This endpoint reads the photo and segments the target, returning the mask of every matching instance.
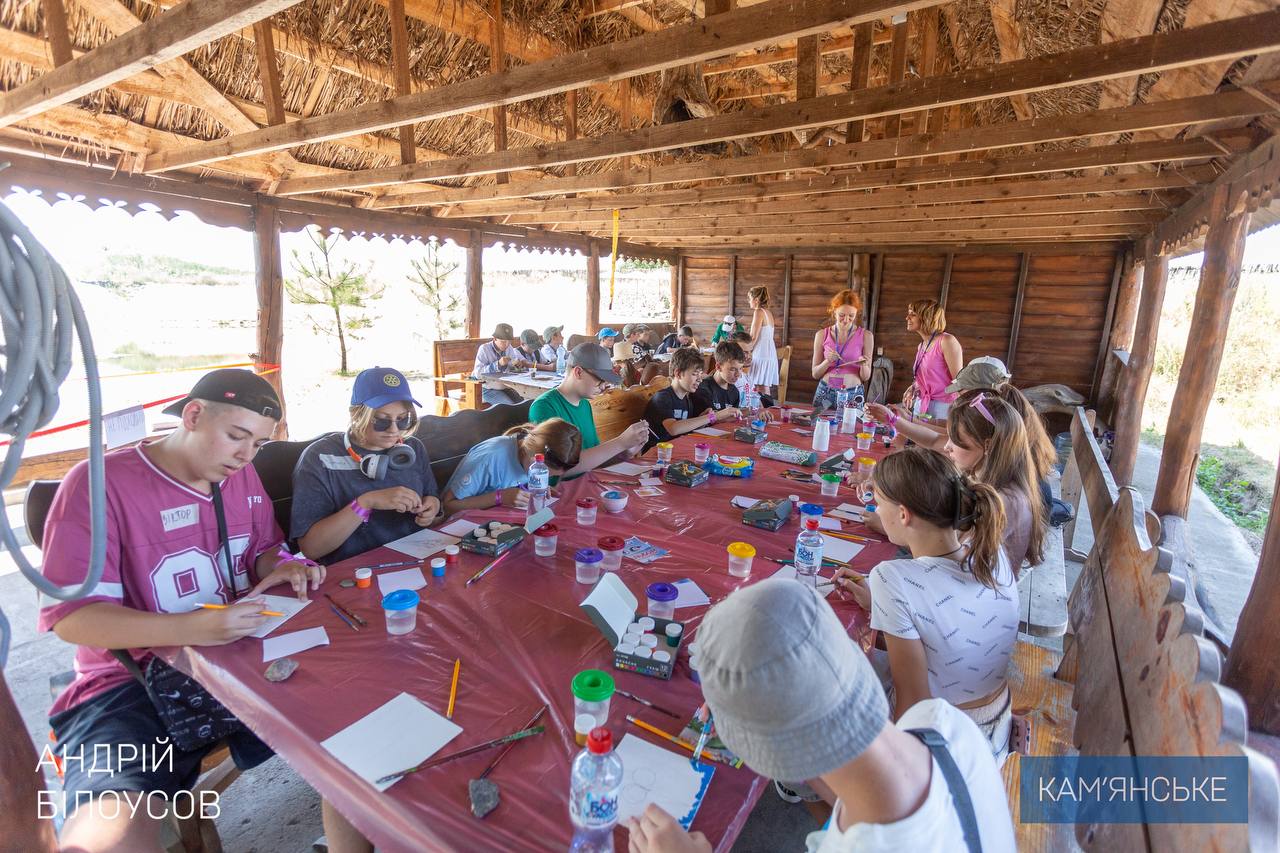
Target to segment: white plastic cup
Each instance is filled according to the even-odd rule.
[[[598,549],[592,548],[579,549],[575,554],[575,569],[577,583],[594,584],[599,580],[602,566],[603,555]]]
[[[541,557],[550,557],[555,555],[558,543],[558,528],[552,524],[546,524],[536,530],[533,535],[535,555]]]
[[[576,506],[578,524],[584,526],[595,526],[598,510],[598,504],[594,499],[588,498],[578,499]]]
[[[856,442],[857,449],[861,451],[866,451],[871,449],[873,437],[871,433],[865,432],[857,433]]]
[[[388,635],[401,635],[411,633],[416,627],[417,608],[420,601],[420,595],[415,590],[398,590],[384,596],[382,600]]]
[[[825,452],[829,449],[830,433],[830,423],[824,418],[818,418],[813,424],[812,449],[819,452]]]
[[[734,542],[727,547],[728,561],[727,571],[732,577],[747,578],[751,574],[753,559],[756,554],[756,549],[748,543],[742,542]]]
[[[700,465],[704,464],[710,456],[710,444],[705,442],[700,442],[694,445],[694,460],[695,464]]]
[[[826,474],[821,477],[821,495],[828,497],[833,497],[838,494],[839,480],[839,476],[832,474]]]

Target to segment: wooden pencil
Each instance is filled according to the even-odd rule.
[[[229,605],[206,603],[201,603],[197,606],[202,609],[219,610],[223,610],[228,609]],[[285,615],[283,612],[266,610],[259,611],[259,615],[271,617],[281,617]]]
[[[451,720],[454,712],[460,669],[460,658],[455,660],[449,699],[446,717]]]
[[[695,752],[694,746],[674,736],[630,715],[626,715],[627,721],[648,732],[671,742],[691,752]],[[741,765],[726,761],[704,749],[699,757],[736,767]]]

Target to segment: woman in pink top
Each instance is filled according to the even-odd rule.
[[[945,332],[946,320],[943,308],[935,300],[918,300],[909,303],[906,316],[907,330],[918,333],[921,339],[913,362],[913,383],[904,394],[903,403],[913,414],[927,414],[936,419],[944,419],[956,394],[945,391],[964,364],[961,343],[952,335]]]
[[[874,337],[873,333],[856,324],[863,308],[861,298],[856,291],[845,289],[835,294],[828,307],[834,323],[816,332],[813,349],[812,374],[819,382],[813,398],[815,410],[835,408],[837,389],[850,388],[865,395],[865,383],[870,379]]]

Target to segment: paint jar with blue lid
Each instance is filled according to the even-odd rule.
[[[416,626],[417,608],[420,602],[419,593],[413,590],[402,589],[394,591],[383,597],[382,601],[386,622],[388,634],[395,635],[401,635],[411,633]]]
[[[599,580],[604,556],[598,548],[582,548],[575,552],[574,558],[575,562],[576,579],[578,583],[593,584]]]

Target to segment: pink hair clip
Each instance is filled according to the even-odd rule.
[[[969,405],[978,410],[989,423],[995,426],[995,420],[983,402],[986,396],[985,392],[980,392],[970,401]]]

